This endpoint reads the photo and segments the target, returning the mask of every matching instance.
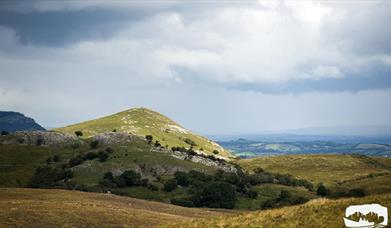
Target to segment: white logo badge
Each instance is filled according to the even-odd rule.
[[[347,207],[345,213],[344,222],[346,227],[356,228],[357,227],[383,227],[387,226],[388,222],[388,212],[387,208],[382,206],[378,204],[366,204],[364,205],[356,205]]]

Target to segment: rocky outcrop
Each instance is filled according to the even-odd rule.
[[[237,172],[237,169],[231,164],[222,159],[219,159],[213,156],[214,158],[207,156],[203,154],[192,155],[185,152],[168,150],[163,148],[154,148],[153,151],[158,152],[168,153],[172,156],[178,159],[183,160],[187,160],[196,163],[200,163],[207,166],[212,167],[214,167],[222,170],[226,172]]]
[[[126,144],[131,142],[135,140],[140,137],[127,133],[121,132],[105,132],[107,133],[102,133],[95,136],[93,136],[93,140],[95,140],[99,142],[101,144],[109,145],[120,144]]]
[[[0,144],[16,144],[27,145],[48,146],[60,147],[65,146],[71,146],[77,144],[81,144],[83,143],[77,136],[59,132],[47,131],[18,131],[6,136],[0,136]]]

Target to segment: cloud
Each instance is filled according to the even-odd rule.
[[[34,56],[34,61],[28,62],[26,68],[31,67],[35,64],[48,65],[53,71],[64,68],[66,72],[76,75],[86,73],[93,75],[109,74],[116,70],[116,77],[143,78],[142,81],[153,81],[157,78],[166,79],[176,82],[185,80],[205,82],[223,86],[239,87],[251,84],[258,88],[268,85],[274,86],[280,84],[287,88],[296,81],[306,81],[310,84],[315,80],[326,80],[338,83],[343,78],[355,77],[359,71],[366,71],[375,67],[387,68],[390,73],[388,61],[389,52],[374,50],[362,53],[361,49],[370,49],[371,44],[370,40],[376,41],[390,38],[391,32],[383,32],[378,35],[368,35],[365,40],[353,35],[349,36],[343,32],[346,27],[354,31],[361,28],[364,34],[368,32],[375,33],[372,25],[391,16],[384,8],[391,8],[389,4],[384,5],[370,4],[352,9],[343,5],[323,4],[316,2],[260,2],[250,7],[233,7],[227,3],[195,15],[186,10],[178,10],[180,3],[154,5],[155,13],[136,21],[123,21],[121,27],[111,31],[111,35],[105,39],[85,39],[77,40],[64,47],[35,47],[34,44],[23,43],[23,36],[17,36],[15,31],[7,28],[4,47],[18,44],[16,49],[20,56]],[[150,4],[144,4],[125,2],[116,2],[112,4],[98,1],[74,1],[55,4],[45,1],[22,5],[37,11],[77,11],[93,8],[131,8],[138,7],[151,8]],[[25,64],[16,62],[23,60],[3,55],[3,63]],[[358,22],[367,19],[365,23],[359,24],[351,20],[351,16],[357,14]],[[71,70],[67,65],[71,63],[78,66]],[[379,11],[379,18],[371,11]],[[169,6],[178,11],[166,10]],[[383,61],[373,61],[379,58]],[[53,75],[62,75],[60,72]]]
[[[212,127],[203,120],[210,118],[214,129],[229,130],[291,128],[349,122],[348,124],[385,123],[390,121],[389,99],[391,84],[391,49],[390,45],[391,31],[386,24],[391,17],[390,4],[384,2],[351,4],[335,2],[290,1],[214,2],[187,2],[175,1],[157,4],[136,2],[66,1],[56,4],[46,1],[33,1],[22,4],[2,4],[0,8],[0,109],[27,110],[49,125],[61,125],[112,113],[133,106],[145,106],[154,108],[199,131],[211,131]],[[350,120],[351,116],[361,112],[365,113]],[[187,117],[181,114],[188,109]]]

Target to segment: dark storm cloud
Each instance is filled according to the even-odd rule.
[[[85,9],[87,10],[67,11],[31,12],[22,12],[0,11],[0,25],[12,28],[20,38],[20,43],[42,46],[60,46],[67,45],[85,40],[103,40],[110,39],[114,33],[126,26],[131,26],[131,24],[146,18],[152,14],[139,9],[127,10],[93,9]]]

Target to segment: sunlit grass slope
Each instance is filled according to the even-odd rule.
[[[377,203],[391,209],[391,194],[385,194],[383,195],[375,195],[363,198],[354,198],[335,200],[319,199],[313,200],[303,205],[286,207],[277,209],[268,210],[253,212],[246,212],[239,215],[222,216],[217,218],[197,219],[188,222],[167,226],[170,227],[197,227],[201,228],[206,227],[268,227],[272,228],[279,227],[291,227],[310,228],[315,227],[319,228],[344,227],[343,219],[346,207],[353,205]]]
[[[62,190],[0,188],[0,227],[104,227],[154,227],[159,225],[185,221],[194,218],[207,218],[224,214],[224,212],[207,209],[186,208],[167,204],[136,199],[108,194],[90,193]]]
[[[146,135],[151,135],[164,146],[168,146],[170,148],[174,146],[183,146],[189,148],[189,144],[185,142],[187,138],[191,140],[197,145],[193,146],[195,150],[202,150],[206,153],[211,155],[214,150],[217,150],[221,156],[227,157],[232,156],[230,153],[214,142],[206,138],[196,134],[184,128],[175,122],[159,113],[145,108],[134,108],[101,118],[80,123],[61,128],[55,129],[55,130],[72,134],[76,131],[82,131],[84,137],[89,137],[100,133],[109,132],[116,130],[119,132],[125,132],[130,133],[144,137]]]
[[[244,159],[237,161],[244,169],[251,171],[255,168],[260,167],[268,171],[282,173],[290,174],[296,177],[309,180],[316,184],[322,182],[329,186],[343,186],[351,188],[356,187],[364,188],[369,193],[378,193],[391,192],[391,158],[382,158],[354,155],[343,155],[321,154],[319,155],[290,155],[266,157],[262,157],[250,159]]]

